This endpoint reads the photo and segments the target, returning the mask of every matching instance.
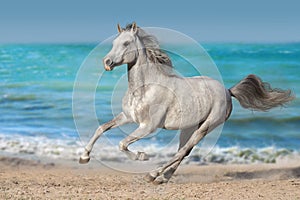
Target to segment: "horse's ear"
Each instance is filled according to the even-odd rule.
[[[131,31],[134,33],[138,32],[137,31],[137,26],[135,22],[133,22],[132,25]]]
[[[119,22],[117,25],[118,32],[121,33],[123,30],[120,26]]]

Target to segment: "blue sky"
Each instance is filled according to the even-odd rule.
[[[300,41],[300,1],[294,0],[246,0],[227,0],[187,1],[140,0],[104,1],[88,0],[84,1],[68,0],[50,0],[46,1],[36,0],[1,0],[0,9],[0,43],[60,42],[99,42],[116,33],[116,24],[119,23],[124,26],[127,23],[134,21],[140,26],[162,27],[169,28],[182,32],[199,41],[204,42],[289,42]]]

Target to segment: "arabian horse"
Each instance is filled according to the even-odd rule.
[[[212,130],[226,121],[230,116],[232,109],[232,97],[236,98],[242,107],[254,110],[262,111],[266,111],[274,107],[281,106],[290,101],[294,98],[290,90],[272,89],[268,83],[264,82],[255,75],[249,75],[231,88],[227,89],[219,82],[211,78],[203,76],[189,77],[181,77],[173,73],[172,63],[169,56],[161,49],[157,40],[153,35],[148,34],[134,23],[122,28],[118,25],[118,36],[114,39],[112,49],[103,59],[104,67],[106,71],[111,71],[116,67],[125,64],[127,65],[128,85],[128,89],[122,101],[122,112],[110,121],[98,127],[93,136],[85,148],[85,152],[81,155],[79,163],[87,163],[90,159],[90,153],[97,139],[107,130],[129,123],[137,123],[139,127],[119,143],[119,149],[127,155],[131,160],[148,160],[149,158],[145,152],[133,152],[128,149],[129,145],[150,134],[159,128],[171,130],[180,130],[180,142],[178,151],[172,159],[162,166],[148,173],[146,177],[147,181],[159,184],[168,182],[171,177],[181,162],[191,151],[195,145]]]

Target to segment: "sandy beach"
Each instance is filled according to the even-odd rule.
[[[266,200],[300,200],[300,1],[293,0],[279,1],[184,1],[180,2],[152,0],[142,3],[138,1],[49,1],[26,0],[22,1],[1,1],[0,14],[0,200],[120,200]],[[157,185],[146,180],[147,174],[154,170],[170,179],[168,183]],[[156,182],[167,180],[158,175]]]
[[[24,159],[9,157],[0,157],[0,199],[300,199],[300,163],[296,161],[294,162],[284,162],[276,164],[229,165],[212,165],[206,166],[186,165],[180,166],[178,170],[168,184],[160,185],[154,185],[143,180],[144,174],[134,174],[124,173],[112,170],[97,163],[93,163],[86,165],[80,165],[75,162],[39,161],[33,161]]]

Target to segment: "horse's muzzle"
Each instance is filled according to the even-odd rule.
[[[104,67],[106,71],[111,71],[113,69],[114,63],[110,58],[105,58],[103,61]]]
[[[106,65],[104,67],[106,71],[110,71],[114,68]]]

